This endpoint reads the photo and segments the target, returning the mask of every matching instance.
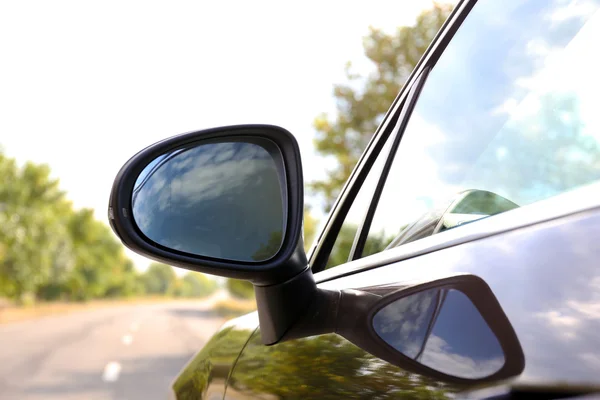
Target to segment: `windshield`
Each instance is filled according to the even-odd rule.
[[[384,249],[406,229],[413,229],[414,221],[441,208],[445,211],[449,200],[468,189],[495,193],[490,199],[503,201],[488,208],[480,202],[481,213],[454,210],[451,214],[470,214],[445,224],[448,228],[491,215],[548,198],[600,179],[600,117],[597,110],[600,82],[597,76],[600,60],[594,53],[600,33],[599,1],[510,1],[481,1],[476,4],[428,76],[396,154],[371,226],[364,256]],[[445,229],[427,229],[430,235]],[[417,239],[428,235],[418,234]]]

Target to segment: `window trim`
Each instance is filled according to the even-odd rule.
[[[352,205],[377,158],[381,152],[398,119],[398,115],[395,108],[392,113],[389,111],[377,132],[370,141],[366,151],[362,155],[333,206],[324,229],[320,233],[319,238],[311,250],[309,262],[309,267],[316,273],[323,271],[327,263],[329,256],[337,238],[346,216]]]
[[[393,140],[384,165],[369,205],[361,222],[358,227],[349,257],[349,262],[363,257],[362,256],[372,221],[374,216],[390,170],[394,161],[396,153],[402,139],[405,130],[419,97],[420,93],[426,82],[431,68],[426,66],[412,86],[407,96],[405,105],[401,110],[398,120],[391,134],[393,137],[389,140]]]
[[[452,11],[411,73],[374,134],[342,189],[339,196],[334,203],[323,228],[318,234],[308,254],[310,268],[316,273],[323,271],[333,246],[346,216],[370,169],[381,151],[390,133],[390,126],[394,126],[397,122],[400,111],[409,92],[425,68],[432,68],[435,64],[475,4],[478,0],[460,0]]]
[[[478,220],[474,223],[466,225],[460,229],[452,229],[437,234],[359,259],[332,269],[327,270],[315,276],[317,284],[352,275],[437,251],[517,230],[526,229],[543,223],[558,223],[567,218],[579,218],[590,213],[600,213],[600,182],[596,182],[587,186],[581,187],[538,202],[533,203],[486,218]]]

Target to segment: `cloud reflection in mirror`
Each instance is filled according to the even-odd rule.
[[[461,378],[478,379],[491,376],[502,368],[505,362],[504,354],[498,340],[468,297],[460,291],[452,289],[431,289],[395,300],[378,311],[373,318],[373,329],[384,341],[404,355],[426,366],[443,373]]]
[[[148,238],[166,247],[197,255],[241,261],[264,261],[275,255],[281,245],[284,227],[284,214],[282,188],[275,160],[267,149],[257,143],[232,142],[200,144],[188,149],[179,149],[160,156],[146,167],[137,180],[132,197],[133,216],[138,227]]]

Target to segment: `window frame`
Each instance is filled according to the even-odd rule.
[[[421,91],[427,79],[430,68],[426,66],[417,78],[408,93],[405,106],[401,109],[398,121],[392,132],[392,143],[386,159],[377,184],[371,199],[371,201],[357,230],[353,245],[349,255],[349,262],[363,257],[362,256],[372,221],[391,168],[395,158],[396,153],[402,139],[403,134],[417,102]]]
[[[350,176],[346,182],[332,208],[326,224],[320,233],[309,254],[309,266],[315,274],[324,270],[336,240],[347,215],[351,207],[370,171],[381,152],[398,119],[397,109],[400,108],[398,103],[386,115],[376,133],[370,141]],[[355,235],[359,232],[361,227],[359,226]],[[352,249],[349,255],[349,260],[352,255]]]
[[[427,79],[421,79],[424,71],[432,69],[450,41],[477,1],[473,0],[460,0],[454,8],[411,73],[374,134],[342,189],[332,208],[323,229],[319,233],[308,254],[309,266],[315,274],[324,271],[328,259],[347,214],[364,182],[370,170],[381,151],[389,135],[396,135],[390,139],[396,141],[387,155],[384,170],[392,161],[404,130],[410,117],[410,113],[405,106],[409,105],[407,99],[414,86],[420,81],[420,90]],[[355,243],[367,234],[374,211],[373,198],[379,199],[383,187],[381,175],[379,181],[373,194],[366,215],[355,236]],[[356,260],[354,244],[350,252],[349,259]],[[414,106],[419,97],[417,93],[411,100]],[[326,271],[331,271],[337,269],[334,267]],[[395,127],[402,128],[396,131]]]

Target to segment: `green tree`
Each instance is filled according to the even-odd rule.
[[[72,300],[87,300],[91,298],[128,296],[143,293],[143,288],[133,264],[124,254],[123,247],[116,239],[107,225],[95,219],[92,209],[82,209],[72,213],[68,223],[68,228],[73,245],[75,260],[75,266],[67,278],[63,286],[64,296]]]
[[[253,298],[254,294],[254,291],[252,283],[248,281],[236,279],[228,279],[226,282],[226,288],[231,295],[235,297],[240,298],[246,299]]]
[[[217,288],[217,282],[203,274],[195,272],[188,272],[181,280],[183,283],[184,288],[182,296],[187,297],[205,297],[213,293]]]
[[[261,245],[259,249],[252,255],[252,259],[259,262],[268,260],[277,254],[281,247],[282,241],[282,231],[278,231],[276,232],[272,232],[267,243]]]
[[[51,278],[63,275],[72,267],[73,261],[71,240],[65,227],[72,207],[60,189],[58,180],[50,178],[50,167],[27,162],[23,167],[19,168],[14,160],[0,153],[0,174],[2,178],[0,186],[0,291],[5,295],[21,302],[26,294],[34,294],[38,287],[49,282]]]
[[[347,262],[357,233],[358,227],[357,225],[349,224],[344,224],[339,232],[327,263],[325,269],[331,268]],[[384,250],[387,246],[394,238],[394,236],[385,236],[384,232],[369,233],[362,252],[363,256],[374,254]]]
[[[357,230],[357,226],[353,225],[343,225],[339,232],[327,263],[325,269],[333,267],[347,262],[354,240]]]
[[[146,293],[151,294],[159,294],[163,295],[168,294],[175,283],[177,279],[174,269],[168,265],[160,263],[152,263],[146,272],[141,276],[144,283]]]
[[[528,95],[537,100],[538,110],[508,120],[504,126],[501,134],[496,135],[493,142],[472,170],[468,181],[478,183],[483,182],[489,185],[486,189],[502,194],[515,203],[523,205],[551,197],[584,185],[600,180],[600,141],[589,132],[580,110],[580,99],[576,93],[549,89]],[[511,173],[519,170],[518,174]]]
[[[226,288],[232,296],[240,298],[252,298],[254,294],[253,286],[251,282],[241,280],[229,279],[226,284]],[[314,239],[316,233],[317,221],[311,213],[309,207],[306,207],[304,211],[303,221],[304,243],[305,251],[308,251]],[[253,256],[254,260],[264,260],[270,258],[277,252],[281,245],[281,232],[271,234],[268,244],[261,246]]]
[[[59,189],[59,180],[51,178],[50,167],[29,162],[19,167],[15,160],[0,153],[0,173],[3,178],[0,184],[0,294],[21,302],[26,298],[49,300],[86,300],[90,298],[127,296],[144,292],[132,262],[125,256],[122,245],[116,239],[106,224],[95,219],[92,209],[73,210],[72,204],[67,200],[64,192]]]
[[[118,298],[144,294],[146,292],[140,275],[135,268],[133,262],[125,257],[124,254],[121,254],[111,270],[110,278],[103,296],[106,297]]]
[[[168,289],[168,295],[175,297],[190,297],[189,294],[191,292],[191,288],[188,282],[187,282],[182,279],[176,277],[176,279],[172,282],[170,287]]]
[[[304,245],[305,251],[309,250],[315,238],[318,222],[318,221],[311,212],[310,207],[305,207],[304,212],[303,223],[304,241]]]
[[[337,162],[337,167],[327,171],[325,180],[312,182],[310,186],[313,192],[323,197],[326,212],[330,208],[390,105],[398,94],[402,86],[452,9],[450,5],[436,4],[432,8],[419,15],[414,26],[400,27],[395,33],[390,35],[378,29],[371,28],[363,44],[366,56],[374,65],[374,71],[367,76],[362,76],[353,72],[349,62],[346,69],[347,83],[334,85],[334,95],[337,105],[337,111],[334,118],[323,113],[315,119],[314,124],[317,134],[314,141],[317,153],[327,157],[333,157]]]

